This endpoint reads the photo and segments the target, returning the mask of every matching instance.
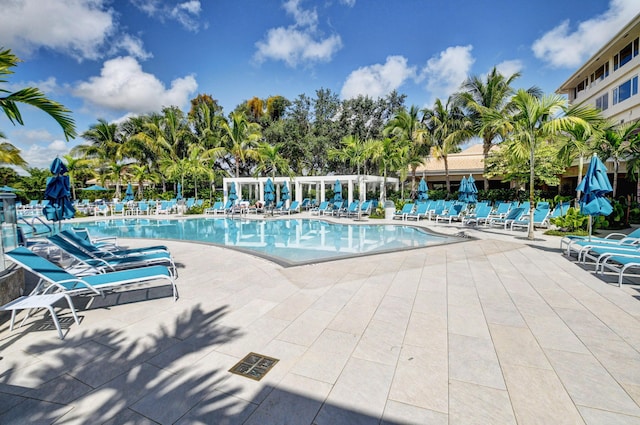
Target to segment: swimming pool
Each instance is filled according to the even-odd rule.
[[[160,219],[148,218],[127,218],[63,224],[63,228],[86,227],[93,236],[116,236],[124,238],[141,238],[191,241],[213,244],[243,251],[269,259],[284,266],[298,265],[377,253],[417,248],[459,241],[459,238],[431,234],[423,229],[412,226],[389,224],[366,224],[334,223],[319,219],[269,219],[199,218]]]

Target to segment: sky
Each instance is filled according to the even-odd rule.
[[[504,74],[522,73],[513,85],[517,88],[539,87],[549,95],[640,11],[639,0],[547,0],[525,1],[501,0],[318,0],[0,0],[0,47],[9,48],[23,60],[0,88],[11,91],[33,86],[70,109],[80,135],[101,118],[114,123],[129,116],[161,111],[162,107],[174,105],[188,112],[190,100],[200,94],[209,94],[223,106],[225,115],[247,99],[280,95],[292,100],[302,94],[314,98],[317,89],[329,89],[344,99],[364,95],[379,98],[394,90],[406,95],[405,105],[432,106],[436,98],[447,99],[468,76],[484,76],[495,66]],[[29,106],[21,106],[25,126],[13,125],[4,114],[0,115],[0,131],[19,149],[30,167],[47,168],[54,157],[67,154],[72,147],[83,142],[82,137],[66,142],[59,126],[48,115]]]

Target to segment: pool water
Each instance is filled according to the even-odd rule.
[[[459,241],[458,238],[431,234],[423,229],[411,226],[388,224],[367,224],[333,223],[318,219],[269,219],[203,218],[159,219],[147,218],[124,218],[69,224],[63,224],[63,228],[82,227],[87,228],[93,237],[114,236],[129,238],[167,239],[208,243],[248,252],[271,260],[285,266],[297,265],[384,252],[424,247]]]

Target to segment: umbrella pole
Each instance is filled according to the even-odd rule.
[[[588,217],[588,226],[589,238],[589,242],[591,241],[592,231],[592,217],[590,214]]]

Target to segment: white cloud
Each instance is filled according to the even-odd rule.
[[[112,45],[111,53],[115,54],[119,51],[125,51],[129,53],[129,56],[132,56],[142,60],[151,58],[153,55],[150,53],[145,51],[143,46],[143,42],[139,38],[132,36],[128,34],[124,34],[123,36]]]
[[[11,91],[17,91],[29,87],[35,87],[41,90],[44,94],[49,94],[59,92],[60,88],[55,77],[48,77],[47,79],[38,81],[29,81],[23,82],[9,83],[4,86],[5,89]]]
[[[415,78],[416,68],[407,65],[407,59],[402,56],[389,56],[384,64],[376,64],[369,66],[360,68],[352,72],[347,78],[341,90],[341,98],[346,99],[356,97],[359,95],[364,95],[373,98],[383,97],[390,92],[398,88],[409,78]]]
[[[90,77],[88,81],[79,83],[74,90],[74,94],[80,97],[90,104],[116,111],[123,111],[135,113],[147,113],[160,110],[164,106],[173,106],[184,107],[188,104],[190,96],[197,90],[197,83],[193,75],[173,80],[170,88],[166,88],[164,84],[152,74],[144,72],[136,59],[131,57],[118,57],[105,62],[99,76]]]
[[[564,21],[538,39],[533,43],[532,48],[535,56],[555,68],[560,67],[575,67],[580,65],[600,48],[625,25],[634,16],[640,11],[640,3],[636,0],[611,0],[608,10],[601,15],[579,23],[576,29],[571,29],[569,20]]]
[[[356,3],[356,0],[340,0],[340,3],[348,7],[354,7]]]
[[[19,145],[31,145],[39,143],[48,142],[54,137],[48,130],[42,129],[34,129],[28,130],[24,128],[16,128],[12,133],[12,140],[17,142],[16,147],[19,143]]]
[[[161,0],[130,0],[134,5],[149,16],[163,22],[166,20],[174,20],[181,24],[186,29],[190,31],[197,32],[200,28],[201,24],[198,19],[202,10],[201,4],[199,0],[191,0],[179,3],[174,5],[166,3]]]
[[[69,153],[71,145],[62,140],[55,140],[47,144],[33,144],[27,149],[21,151],[21,155],[31,168],[49,168],[53,159],[57,156],[61,157]]]
[[[459,86],[468,76],[472,65],[475,61],[471,54],[472,46],[468,45],[466,46],[456,46],[450,47],[440,53],[437,57],[433,57],[429,59],[420,76],[421,79],[426,78],[427,83],[426,88],[430,93],[432,97],[430,104],[434,102],[436,97],[444,101],[453,93],[458,90]]]
[[[342,46],[342,41],[340,36],[336,34],[324,38],[318,34],[317,28],[318,16],[316,10],[305,10],[300,7],[300,0],[289,0],[282,4],[287,13],[293,17],[295,23],[288,27],[279,27],[269,29],[264,40],[256,42],[257,50],[253,58],[259,63],[269,59],[282,61],[292,68],[301,63],[328,62]]]
[[[519,73],[523,70],[524,66],[521,60],[508,60],[500,63],[495,66],[498,72],[504,76],[508,77],[517,73]]]
[[[121,43],[119,37],[132,38],[126,34],[119,34],[114,10],[108,7],[108,0],[12,0],[2,2],[2,13],[0,13],[0,39],[5,46],[9,46],[18,53],[27,55],[41,47],[57,51],[75,58],[80,61],[84,59],[95,60],[103,56],[103,50],[109,45]],[[142,47],[142,43],[138,42],[135,50],[127,52],[143,59],[146,55]],[[123,43],[122,47],[126,49],[129,44]]]

